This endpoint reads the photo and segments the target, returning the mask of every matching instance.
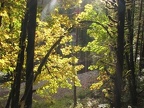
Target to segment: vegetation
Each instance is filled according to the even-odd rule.
[[[45,7],[39,5],[37,0],[21,0],[17,1],[13,0],[2,0],[0,3],[0,36],[1,34],[0,43],[0,81],[1,87],[6,87],[10,89],[8,97],[2,97],[0,101],[6,98],[8,98],[4,108],[32,108],[33,103],[37,105],[41,103],[33,100],[34,93],[43,96],[47,95],[47,99],[46,104],[40,107],[51,107],[51,104],[56,103],[57,107],[77,106],[82,107],[84,104],[76,98],[84,99],[88,96],[89,90],[84,91],[81,93],[77,92],[77,86],[82,86],[78,77],[79,72],[84,72],[90,70],[98,70],[99,75],[89,89],[92,90],[89,95],[94,95],[93,93],[97,92],[104,96],[104,100],[106,102],[112,107],[119,108],[124,108],[128,106],[137,107],[143,106],[144,84],[143,72],[144,70],[144,43],[143,39],[144,37],[143,28],[144,24],[143,17],[143,0],[116,0],[118,1],[106,0],[102,1],[98,0],[92,0],[88,1],[84,0],[78,0],[74,1],[68,0],[50,0]],[[52,100],[50,96],[56,93],[59,88],[67,88],[72,89],[73,86],[74,100],[67,97],[59,101]],[[21,89],[23,83],[25,89]],[[34,85],[41,85],[35,88]],[[99,103],[102,98],[99,96]],[[68,102],[64,103],[66,99]]]

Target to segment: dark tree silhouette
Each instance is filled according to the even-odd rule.
[[[20,50],[18,55],[17,64],[15,72],[14,81],[12,85],[12,88],[9,94],[9,99],[8,97],[7,103],[5,107],[5,108],[9,108],[9,107],[11,103],[11,108],[18,108],[22,106],[23,103],[24,105],[24,107],[27,108],[31,108],[32,106],[32,93],[33,73],[33,69],[34,63],[33,65],[34,57],[34,49],[35,37],[36,23],[37,5],[37,0],[28,0],[27,3],[27,9],[23,20],[22,21],[21,32],[20,36],[20,40],[19,44]],[[23,68],[24,60],[25,44],[26,36],[28,41],[27,43],[27,47],[26,52],[27,50],[26,67],[26,85],[24,94],[21,100],[21,102],[19,102],[20,92],[21,77]]]
[[[26,34],[27,22],[28,18],[27,20],[28,15],[26,11],[26,13],[23,20],[22,21],[21,32],[20,36],[19,45],[20,50],[18,55],[17,64],[15,72],[14,81],[12,85],[12,86],[9,96],[7,103],[5,108],[9,108],[10,104],[11,101],[11,108],[18,108],[19,104],[20,87],[21,79],[21,75],[23,67],[24,59],[25,44]]]
[[[124,51],[124,32],[125,16],[125,1],[123,0],[118,0],[118,23],[117,27],[118,31],[117,34],[118,35],[117,40],[117,47],[116,56],[117,60],[116,65],[115,82],[114,81],[115,86],[114,95],[114,107],[117,108],[121,108],[121,98],[122,78],[123,69],[124,55],[123,57]]]
[[[136,81],[135,78],[136,80],[135,69],[135,62],[134,57],[135,59],[133,52],[134,54],[134,48],[133,43],[134,37],[134,1],[132,0],[131,3],[133,7],[132,7],[133,9],[127,9],[127,14],[126,12],[127,20],[126,19],[127,23],[128,31],[127,42],[129,46],[128,51],[126,51],[126,55],[127,69],[130,70],[130,74],[128,78],[129,86],[130,93],[131,97],[132,105],[135,106],[136,106],[137,102],[137,93],[136,89],[137,89],[136,85]]]
[[[28,36],[28,38],[27,51],[26,49],[27,53],[26,68],[26,85],[25,90],[22,101],[26,102],[25,103],[25,108],[31,108],[32,106],[32,93],[33,89],[32,91],[33,80],[34,74],[33,76],[34,60],[34,51],[35,39],[36,23],[37,6],[37,0],[29,0],[28,3],[28,26],[27,24],[28,34],[27,32]]]

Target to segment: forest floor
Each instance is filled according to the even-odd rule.
[[[92,83],[96,82],[96,78],[98,75],[97,71],[88,71],[90,72],[81,73],[83,74],[78,74],[79,79],[81,83],[81,87],[77,87],[78,92],[79,91],[87,89],[91,86]],[[53,95],[53,97],[58,99],[64,97],[66,95],[73,94],[73,89],[61,88],[60,87],[57,93]]]
[[[96,82],[96,79],[98,75],[98,72],[96,71],[90,71],[85,73],[79,74],[78,73],[79,80],[80,78],[81,86],[82,87],[76,87],[77,95],[77,97],[78,107],[75,108],[98,108],[99,103],[100,104],[103,105],[106,103],[103,99],[100,103],[100,99],[104,96],[100,95],[100,97],[97,97],[99,94],[98,95],[96,91],[91,91],[89,87],[90,87],[92,83]],[[74,99],[73,95],[74,89],[63,88],[59,88],[57,93],[52,96],[52,98],[47,97],[47,96],[41,100],[41,103],[38,97],[34,98],[37,100],[34,103],[34,104],[33,108],[41,108],[39,107],[44,108],[73,108],[73,100],[74,102],[73,97]],[[43,100],[47,100],[47,102],[45,101]],[[104,107],[107,108],[109,107]]]
[[[78,76],[80,80],[82,86],[81,87],[77,87],[77,93],[81,94],[80,93],[82,90],[84,94],[84,90],[85,90],[89,89],[90,85],[96,81],[96,76],[97,78],[98,72],[96,71],[88,71],[90,72],[81,73],[83,74],[78,74]],[[73,94],[73,90],[71,89],[63,88],[59,88],[57,93],[52,96],[54,99],[59,99],[63,98],[67,96],[72,96]],[[0,108],[3,108],[4,107],[4,103],[6,102],[7,96],[8,98],[9,89],[0,87],[0,97],[4,97],[2,98],[0,98]],[[39,100],[40,97],[38,95],[34,95],[34,99],[37,100]],[[39,87],[41,85],[36,85],[35,88]],[[41,99],[43,100],[42,97]],[[24,86],[23,84],[22,86]],[[5,100],[5,102],[3,101]]]
[[[90,71],[85,73],[79,74],[78,75],[78,76],[80,80],[82,86],[81,87],[77,87],[77,95],[78,107],[75,108],[99,108],[98,105],[106,105],[107,103],[104,98],[104,96],[97,91],[91,91],[89,88],[92,83],[96,82],[96,79],[98,75],[98,72],[96,71]],[[46,97],[42,97],[34,93],[33,97],[34,101],[33,104],[33,108],[73,108],[73,89],[61,88],[59,88],[57,93],[50,97],[47,95],[44,96]],[[10,89],[6,88],[2,88],[0,84],[0,108],[4,108]],[[40,85],[35,85],[34,88],[37,88],[44,84],[46,82],[41,82]],[[140,100],[139,103],[141,104],[140,106],[144,105],[143,104],[143,101]],[[141,96],[142,97],[144,96],[144,92]],[[24,86],[22,83],[22,87],[24,88]],[[144,108],[144,107],[138,107],[139,108]],[[106,107],[104,108],[108,108],[110,107]],[[21,90],[24,91],[24,89]],[[101,108],[103,108],[102,106]],[[126,108],[125,106],[124,108]],[[99,100],[100,99],[102,100]]]

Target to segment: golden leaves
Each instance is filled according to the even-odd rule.
[[[96,89],[100,89],[102,87],[103,83],[103,81],[98,81],[100,82],[95,83],[94,82],[90,88],[92,90]]]
[[[83,66],[81,65],[76,65],[78,61],[78,59],[77,58],[72,55],[72,50],[76,52],[80,50],[80,47],[76,46],[72,47],[71,45],[72,41],[72,37],[68,30],[68,29],[72,27],[73,23],[69,18],[67,15],[61,15],[57,13],[53,13],[47,21],[47,22],[40,21],[38,17],[37,20],[37,27],[35,41],[35,52],[34,71],[36,72],[41,62],[41,61],[47,53],[55,43],[60,37],[64,37],[60,43],[54,47],[49,56],[46,63],[42,69],[42,70],[41,74],[37,77],[36,82],[41,82],[45,81],[45,83],[39,90],[40,94],[44,90],[48,89],[50,93],[56,93],[58,87],[65,87],[72,88],[71,81],[75,83],[77,85],[75,86],[80,86],[80,82],[77,76],[77,72],[83,68]],[[20,34],[21,26],[21,19],[24,13],[25,9],[23,5],[24,1],[20,0],[19,2],[11,1],[7,4],[5,9],[0,11],[0,15],[3,16],[3,20],[2,25],[0,29],[0,33],[2,37],[1,39],[0,37],[0,47],[2,50],[0,62],[0,68],[1,70],[6,69],[13,71],[16,65],[18,51],[20,50],[18,46],[18,42]],[[73,63],[72,59],[74,58],[75,60],[75,64]],[[66,3],[71,2],[70,0]],[[25,64],[23,67],[24,67],[25,70]],[[11,9],[11,11],[7,10]],[[27,44],[27,42],[24,43]],[[73,56],[72,58],[71,55]],[[74,73],[73,71],[74,68]]]
[[[8,14],[6,10],[2,10],[4,11],[0,11],[0,16],[4,17],[8,17]]]
[[[72,41],[72,37],[67,30],[71,27],[72,23],[67,16],[64,15],[54,14],[52,16],[52,22],[48,22],[48,23],[39,21],[39,26],[38,26],[36,34],[37,34],[36,38],[36,42],[35,59],[40,62],[41,60],[49,50],[56,41],[62,36],[64,36],[59,44],[57,46],[59,47],[54,48],[49,57],[48,58],[46,65],[43,67],[42,72],[38,77],[37,80],[37,82],[42,81],[46,81],[46,84],[41,88],[41,92],[46,89],[48,89],[50,93],[55,93],[59,87],[61,87],[66,88],[64,87],[72,88],[72,83],[70,82],[73,82],[77,85],[75,86],[80,86],[80,81],[79,81],[76,73],[84,67],[81,65],[76,65],[76,64],[78,61],[78,59],[71,54],[73,53],[72,50],[73,50],[76,52],[80,50],[80,47],[76,46],[71,46]],[[73,59],[75,59],[75,66],[73,66]],[[37,70],[37,66],[39,65],[35,65],[35,70]],[[73,72],[73,68],[74,70],[76,72]]]

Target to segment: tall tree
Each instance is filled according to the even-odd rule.
[[[11,107],[14,108],[18,108],[19,104],[20,89],[21,79],[22,72],[23,68],[24,60],[24,55],[26,44],[25,45],[26,36],[27,18],[28,17],[27,14],[28,16],[27,11],[26,13],[23,20],[22,21],[21,31],[20,38],[19,42],[20,40],[19,46],[20,50],[18,56],[16,69],[15,71],[14,82],[13,82],[11,91],[9,95],[9,99],[7,100],[11,99],[12,100]],[[6,107],[10,106],[9,105],[9,100],[8,102]]]
[[[28,108],[30,108],[32,105],[32,90],[33,76],[33,72],[34,54],[34,44],[35,40],[36,22],[37,6],[37,2],[36,0],[34,1],[27,1],[27,9],[25,13],[24,19],[22,21],[21,30],[20,39],[19,48],[20,46],[20,51],[18,55],[17,65],[16,67],[14,79],[14,83],[13,83],[11,91],[9,95],[8,102],[7,100],[6,108],[10,108],[9,107],[11,101],[11,108],[19,108],[21,106],[19,102],[20,92],[21,77],[23,68],[24,59],[24,55],[26,44],[25,45],[26,35],[27,37],[28,42],[27,45],[27,53],[26,70],[26,86],[25,93],[23,97],[25,103],[25,107]]]
[[[127,8],[126,13],[126,19],[128,31],[127,37],[126,41],[127,40],[128,50],[127,48],[125,52],[126,54],[126,60],[125,60],[127,64],[127,70],[130,71],[130,74],[128,78],[129,86],[130,93],[131,97],[132,105],[136,106],[137,102],[137,93],[136,88],[137,90],[136,83],[136,74],[135,70],[136,66],[135,56],[137,56],[136,54],[134,57],[134,43],[133,45],[134,41],[134,19],[135,21],[134,17],[135,3],[135,1],[131,0],[133,1],[127,1],[127,5],[129,3],[128,7],[130,4],[131,8]],[[126,33],[126,30],[125,31]]]
[[[125,1],[123,0],[119,0],[117,1],[118,7],[118,20],[117,31],[118,29],[117,36],[117,42],[116,57],[116,67],[115,78],[114,85],[115,83],[114,98],[114,107],[117,108],[121,108],[121,99],[122,83],[122,77],[123,71],[124,55],[124,34],[125,18]]]
[[[28,38],[26,39],[28,40],[27,47],[27,53],[26,68],[26,85],[25,90],[22,101],[26,102],[25,103],[24,105],[25,107],[26,108],[32,108],[32,102],[33,86],[32,88],[33,84],[33,81],[34,75],[33,71],[34,67],[34,52],[35,40],[36,24],[37,7],[37,0],[30,0],[26,1],[28,2],[28,20],[27,31],[28,29],[27,34]]]
[[[50,19],[46,22],[42,22],[38,20],[38,27],[37,31],[35,30],[36,26],[36,1],[28,0],[26,5],[24,8],[24,1],[22,0],[19,4],[18,2],[12,1],[5,2],[4,10],[0,10],[0,15],[3,17],[2,24],[0,31],[0,34],[4,33],[3,34],[4,39],[0,38],[1,42],[0,43],[0,50],[3,50],[0,53],[2,55],[0,61],[0,70],[5,70],[6,72],[10,70],[14,72],[14,81],[12,82],[12,86],[7,103],[6,108],[10,107],[15,108],[22,107],[20,106],[31,107],[32,105],[32,92],[33,78],[35,82],[46,80],[47,82],[43,88],[49,89],[50,93],[55,93],[58,87],[67,87],[71,88],[71,84],[67,81],[70,80],[74,82],[76,86],[80,85],[78,78],[72,71],[72,61],[71,59],[75,58],[75,62],[78,63],[78,59],[74,57],[68,57],[72,53],[71,50],[72,50],[71,45],[66,44],[71,42],[72,36],[70,35],[71,31],[68,29],[72,27],[73,22],[65,15],[60,15],[56,9],[56,14],[52,14]],[[24,94],[20,101],[20,86],[22,81],[25,83],[26,80],[26,86]],[[55,48],[61,44],[64,46],[60,50],[63,56],[57,54]],[[79,65],[75,67],[75,72],[79,71],[83,66]],[[19,48],[12,45],[17,44],[15,39],[19,39]],[[77,52],[81,48],[77,46],[74,46],[74,50]],[[36,44],[35,57],[34,54],[34,43],[36,40]],[[8,10],[12,8],[10,5],[17,7],[10,11]],[[18,38],[20,30],[19,29],[21,25],[21,30],[20,39]],[[62,6],[67,7],[70,1]],[[16,56],[19,49],[17,60],[16,59],[15,54]],[[12,36],[17,36],[12,40]],[[36,73],[34,78],[33,71]],[[23,18],[22,22],[20,23],[21,18]],[[23,8],[19,8],[22,4]],[[15,71],[12,67],[16,67]],[[22,9],[21,12],[17,10]],[[35,35],[37,36],[35,41]],[[8,50],[8,46],[11,46]],[[10,22],[7,21],[9,18]],[[23,17],[23,12],[25,14]],[[72,3],[75,4],[75,2]],[[17,19],[14,18],[17,17]]]

